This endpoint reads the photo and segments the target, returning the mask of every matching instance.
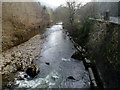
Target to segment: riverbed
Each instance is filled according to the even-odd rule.
[[[16,80],[15,84],[17,88],[90,88],[90,81],[88,73],[85,69],[85,68],[82,61],[71,58],[72,54],[74,53],[75,49],[73,44],[67,35],[65,31],[62,26],[62,23],[57,23],[57,24],[52,26],[52,27],[46,29],[46,31],[41,35],[44,37],[43,40],[42,48],[40,52],[41,52],[38,56],[36,60],[36,64],[40,67],[40,72],[35,78],[31,79],[20,80]]]

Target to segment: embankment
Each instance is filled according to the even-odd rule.
[[[46,7],[40,6],[42,5],[38,2],[3,2],[2,5],[2,51],[4,51],[10,48],[19,44],[28,40],[35,35],[45,28],[49,24],[50,18],[49,19],[49,14]]]
[[[84,48],[85,50],[86,52],[87,50],[85,57],[87,57],[97,69],[97,72],[98,72],[103,83],[103,86],[109,88],[120,88],[119,84],[120,82],[120,24],[118,24],[114,22],[106,21],[102,20],[88,19],[82,26],[82,27],[78,29],[76,29],[75,28],[76,32],[72,32],[71,35],[74,41]],[[96,72],[94,73],[95,75],[96,73]]]
[[[85,45],[87,49],[87,50],[92,58],[94,60],[99,72],[100,72],[100,74],[104,82],[105,87],[113,88],[113,87],[117,88],[115,87],[120,87],[119,85],[120,81],[120,58],[119,60],[120,54],[120,25],[118,24],[114,24],[116,23],[102,21],[96,20],[92,21],[94,22],[91,26],[89,30],[90,30],[89,33],[88,40]]]
[[[84,48],[85,48],[87,52],[87,56],[86,57],[92,61],[95,65],[100,76],[103,82],[104,87],[111,88],[116,88],[120,87],[119,85],[120,81],[120,57],[119,59],[120,55],[120,25],[116,23],[108,21],[98,20],[92,19],[88,19],[81,29],[77,30],[79,34],[74,34],[72,33],[74,41]]]

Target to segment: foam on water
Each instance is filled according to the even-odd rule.
[[[65,61],[72,61],[69,59],[63,58],[60,60]]]
[[[18,88],[40,88],[38,87],[43,88],[52,88],[50,87],[55,85],[55,81],[59,78],[59,76],[57,72],[53,72],[51,73],[44,78],[36,78],[32,80],[26,80],[28,79],[24,80],[16,80],[15,86],[16,85],[18,85]]]

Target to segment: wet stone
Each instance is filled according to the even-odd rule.
[[[46,65],[50,65],[50,63],[49,62],[45,62]]]
[[[16,74],[16,78],[14,79],[19,80],[26,80],[24,79],[28,78],[30,77],[24,72],[19,72]]]
[[[28,66],[25,72],[31,77],[34,78],[40,71],[39,67],[36,65],[30,65],[32,66]]]
[[[71,58],[78,59],[78,60],[83,59],[83,58],[80,52],[79,51],[75,51],[71,57]]]
[[[68,78],[67,76],[67,79],[76,80],[73,76],[69,76]]]
[[[17,79],[18,80],[26,80],[24,78],[19,76]]]

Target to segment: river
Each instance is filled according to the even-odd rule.
[[[44,42],[42,46],[42,50],[39,52],[41,52],[37,61],[36,62],[40,67],[40,72],[36,77],[32,79],[18,80],[16,82],[17,87],[20,88],[24,88],[22,87],[29,88],[90,88],[90,81],[88,73],[85,69],[85,68],[82,61],[78,60],[76,60],[72,58],[71,57],[75,50],[73,43],[72,43],[62,27],[62,23],[57,23],[59,24],[54,25],[51,27],[46,29],[46,30],[43,34],[44,38]]]

